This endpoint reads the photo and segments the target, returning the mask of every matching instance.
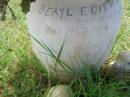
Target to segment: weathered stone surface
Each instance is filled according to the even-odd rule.
[[[87,67],[85,66],[91,65],[96,66],[98,69],[100,66],[106,59],[109,54],[116,39],[121,19],[121,13],[122,15],[121,8],[121,0],[36,0],[36,2],[32,3],[30,12],[28,13],[27,18],[28,25],[30,34],[39,40],[44,42],[53,53],[54,53],[57,57],[64,41],[64,44],[62,52],[60,56],[60,59],[64,61],[65,63],[69,64],[69,67],[73,70],[82,75],[82,68]],[[50,65],[54,66],[55,62],[54,62],[52,57],[51,57],[44,53],[47,53],[36,41],[32,40],[32,42],[33,48],[39,59],[44,63],[49,71]],[[56,72],[57,70],[59,76],[63,75],[62,69],[60,65],[56,64]]]
[[[51,88],[46,91],[43,97],[74,97],[74,95],[71,88],[69,87],[71,86],[62,85],[58,85],[56,86],[55,86]]]
[[[122,71],[122,73],[125,72],[123,73],[128,72],[130,73],[130,51],[122,51],[118,54],[117,59],[113,65],[113,68],[117,69],[115,68],[119,69],[120,74]]]
[[[130,79],[130,51],[129,50],[127,51],[121,51],[118,55],[116,60],[110,63],[103,66],[103,71],[105,74],[106,72],[108,76],[112,77],[121,78]]]

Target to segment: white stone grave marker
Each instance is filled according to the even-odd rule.
[[[44,42],[53,53],[57,56],[58,56],[60,50],[63,43],[64,41],[64,44],[63,49],[59,58],[69,65],[72,69],[80,74],[82,70],[80,69],[84,66],[90,65],[95,66],[99,68],[101,64],[105,61],[111,50],[116,39],[118,33],[121,20],[122,10],[121,0],[37,0],[31,4],[31,9],[29,13],[27,15],[27,19],[29,31],[31,35],[40,41]],[[50,67],[50,65],[54,66],[53,58],[44,53],[47,53],[37,42],[32,39],[32,45],[35,52],[39,59],[44,63],[48,70]],[[58,72],[60,77],[64,74],[60,72],[61,70],[58,65],[56,65],[57,71]]]

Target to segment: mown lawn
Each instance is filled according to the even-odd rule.
[[[12,18],[9,9],[7,11],[7,21],[1,22],[0,23],[0,97],[43,97],[44,92],[50,84],[49,83],[47,74],[41,64],[36,58],[32,51],[31,50],[31,43],[29,37],[27,33],[27,29],[26,25],[25,16],[21,11],[21,9],[19,6],[19,0],[11,0],[10,5],[10,6],[13,10],[17,18],[15,21]],[[128,87],[130,84],[130,79],[123,81],[125,80],[117,80],[111,81],[113,80],[105,80],[99,75],[98,75],[93,79],[92,79],[90,74],[90,77],[86,78],[87,82],[87,84],[85,84],[79,79],[70,84],[76,96],[74,97],[126,97],[130,97],[130,90],[128,91],[124,90],[118,91],[123,87]],[[123,0],[124,10],[122,24],[117,40],[110,56],[113,61],[120,50],[126,50],[130,49],[130,0]],[[56,80],[52,79],[54,80],[49,80],[51,81],[51,85],[55,85],[61,83]]]

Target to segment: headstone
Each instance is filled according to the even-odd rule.
[[[107,57],[110,53],[117,36],[118,33],[121,20],[122,10],[121,4],[121,0],[37,0],[31,4],[31,8],[29,13],[27,15],[27,19],[29,31],[31,35],[41,42],[42,42],[52,51],[54,55],[67,64],[66,68],[67,67],[77,72],[77,73],[82,75],[82,68],[89,66],[94,66],[98,68],[104,63]],[[53,60],[56,58],[52,58],[53,56],[49,53],[44,49],[33,39],[32,40],[32,44],[34,51],[40,60],[44,63],[46,68],[49,70],[53,67],[56,68],[57,73],[58,71],[59,76],[63,76],[63,70],[62,72],[63,66],[59,63]]]

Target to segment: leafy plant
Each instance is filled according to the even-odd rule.
[[[15,19],[16,18],[12,9],[9,5],[10,0],[0,0],[0,17],[2,21],[6,20],[6,15],[7,9],[8,7],[11,13],[13,18]],[[34,2],[36,0],[22,0],[21,3],[22,12],[26,13],[25,14],[30,10],[30,6],[31,2]]]

